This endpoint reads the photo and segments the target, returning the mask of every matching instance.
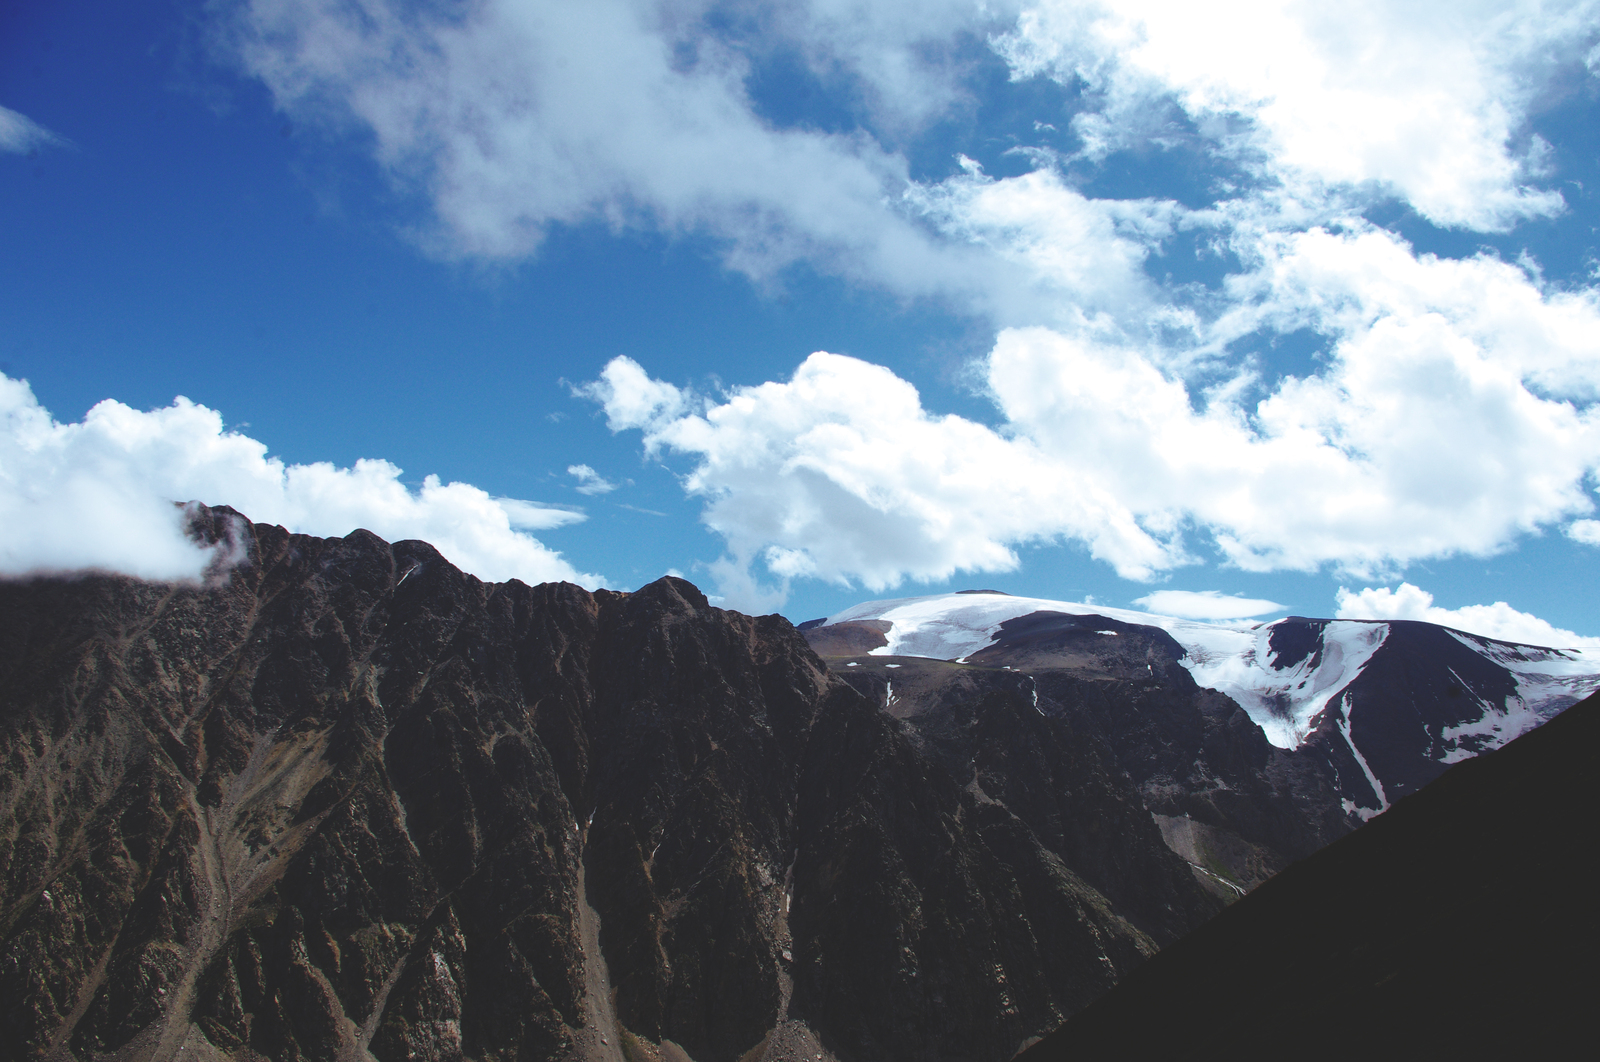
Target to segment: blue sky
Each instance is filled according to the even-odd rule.
[[[1334,18],[1316,4],[1070,4],[646,2],[433,4],[62,2],[0,11],[0,359],[9,436],[0,442],[0,566],[12,573],[93,565],[170,578],[204,563],[179,535],[169,502],[198,497],[314,533],[424,537],[484,577],[565,578],[628,588],[675,569],[733,606],[810,619],[863,599],[973,586],[1173,612],[1417,616],[1527,639],[1600,633],[1590,588],[1600,584],[1597,239],[1600,216],[1600,17],[1594,4],[1354,4]]]

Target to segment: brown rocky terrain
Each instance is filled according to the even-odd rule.
[[[1189,864],[1196,881],[1218,899],[1229,903],[1288,865],[1351,831],[1359,822],[1344,811],[1331,766],[1319,745],[1302,752],[1275,748],[1232,698],[1200,687],[1178,662],[1185,652],[1164,630],[1109,618],[1042,612],[1007,621],[995,643],[960,662],[875,655],[837,628],[864,628],[862,623],[815,627],[803,632],[836,672],[905,721],[914,737],[978,792],[1008,808],[1102,891],[1147,927],[1192,925],[1194,911],[1162,911],[1178,893],[1166,877],[1171,864],[1153,853],[1164,846]]]
[[[1165,843],[1092,700],[1026,688],[1027,678],[993,664],[944,689],[938,710],[912,718],[866,677],[838,678],[786,620],[718,611],[690,584],[669,577],[630,594],[474,580],[422,542],[386,543],[367,532],[320,540],[201,508],[195,530],[243,559],[202,586],[161,585],[97,574],[0,584],[0,1057],[79,1059],[694,1059],[1007,1059],[1221,906]]]

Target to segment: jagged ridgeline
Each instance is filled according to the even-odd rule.
[[[107,574],[0,584],[0,1056],[9,1059],[695,1059],[1004,1059],[1091,1001],[1145,957],[1207,919],[1223,902],[1171,848],[1087,710],[1074,716],[1009,670],[942,663],[919,679],[929,710],[888,712],[871,675],[850,683],[832,673],[787,620],[718,611],[688,582],[666,578],[631,594],[475,580],[421,542],[306,538],[213,508],[195,513],[200,534],[232,541],[240,563],[203,586],[160,585]],[[1211,741],[1210,755],[1255,779],[1269,754],[1230,702],[1189,685],[1149,702]],[[1275,812],[1285,844],[1315,845],[1320,827],[1285,796]]]

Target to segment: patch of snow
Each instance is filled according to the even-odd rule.
[[[1331,700],[1355,679],[1387,637],[1390,627],[1384,622],[1332,620],[1323,629],[1320,653],[1311,653],[1291,667],[1278,670],[1270,645],[1274,624],[1238,632],[1248,637],[1248,645],[1214,639],[1203,659],[1194,660],[1193,649],[1184,663],[1199,685],[1217,689],[1233,697],[1263,730],[1269,741],[1281,748],[1295,748],[1304,741]]]
[[[942,594],[862,603],[826,619],[828,624],[872,619],[888,621],[887,644],[871,651],[873,655],[930,657],[960,662],[992,644],[1003,623],[1039,611],[1106,618],[1165,629],[1187,652],[1181,663],[1201,686],[1216,689],[1235,698],[1275,746],[1291,749],[1304,741],[1317,714],[1361,669],[1386,636],[1387,624],[1331,620],[1324,633],[1324,649],[1314,670],[1307,662],[1281,672],[1270,667],[1272,623],[1211,623],[1073,602],[1006,596]]]
[[[1446,628],[1449,634],[1468,648],[1508,670],[1517,684],[1517,699],[1533,710],[1541,722],[1549,719],[1566,707],[1600,688],[1600,647],[1591,646],[1561,649],[1511,644],[1482,638]]]
[[[1114,636],[1118,636],[1119,632],[1111,630],[1099,630],[1093,633],[1101,635]]]
[[[1445,748],[1439,762],[1455,763],[1500,747],[1542,724],[1573,703],[1600,687],[1600,651],[1593,647],[1562,650],[1504,643],[1448,629],[1448,633],[1468,648],[1505,668],[1516,683],[1516,692],[1501,705],[1479,701],[1485,712],[1479,719],[1444,729],[1441,733]]]
[[[1234,891],[1240,896],[1244,896],[1247,892],[1243,888],[1198,864],[1185,860],[1193,869],[1221,883]]]
[[[1347,693],[1342,699],[1338,710],[1338,728],[1345,739],[1355,759],[1373,790],[1379,803],[1378,809],[1367,809],[1346,800],[1346,811],[1353,810],[1364,822],[1387,810],[1389,805],[1382,785],[1353,740],[1351,732],[1352,722],[1353,698]]]
[[[917,656],[961,662],[992,644],[1003,623],[1039,611],[1106,618],[1164,629],[1186,650],[1182,663],[1200,686],[1215,689],[1234,698],[1276,747],[1295,748],[1307,738],[1318,716],[1359,674],[1388,637],[1389,625],[1381,621],[1329,620],[1322,628],[1320,652],[1313,652],[1293,666],[1278,670],[1271,647],[1272,632],[1284,620],[1211,623],[1080,603],[999,595],[938,594],[929,596],[866,602],[827,618],[826,624],[863,620],[888,621],[887,644],[871,651],[878,656]],[[1600,688],[1600,647],[1557,649],[1511,644],[1450,631],[1462,644],[1511,672],[1518,685],[1516,703],[1490,710],[1483,720],[1451,731],[1457,744],[1482,738],[1487,751],[1550,718],[1571,703]]]
[[[903,666],[899,664],[894,664],[885,664],[884,667],[889,669],[899,668]]]

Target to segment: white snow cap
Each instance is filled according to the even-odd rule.
[[[873,650],[871,655],[918,656],[961,661],[993,643],[1003,623],[1040,611],[1105,618],[1163,629],[1186,650],[1181,663],[1200,686],[1218,690],[1235,699],[1275,746],[1294,749],[1308,737],[1318,715],[1355,679],[1390,634],[1388,622],[1340,619],[1324,621],[1320,651],[1282,669],[1276,667],[1270,641],[1275,623],[1210,623],[1088,604],[985,593],[952,593],[863,603],[829,617],[827,624],[874,619],[889,622],[886,645]],[[1582,696],[1600,684],[1600,652],[1592,648],[1557,651],[1534,647],[1502,648],[1469,635],[1460,637],[1464,644],[1509,670],[1519,683],[1518,699],[1533,715],[1509,721],[1505,741],[1536,724],[1554,700]]]

